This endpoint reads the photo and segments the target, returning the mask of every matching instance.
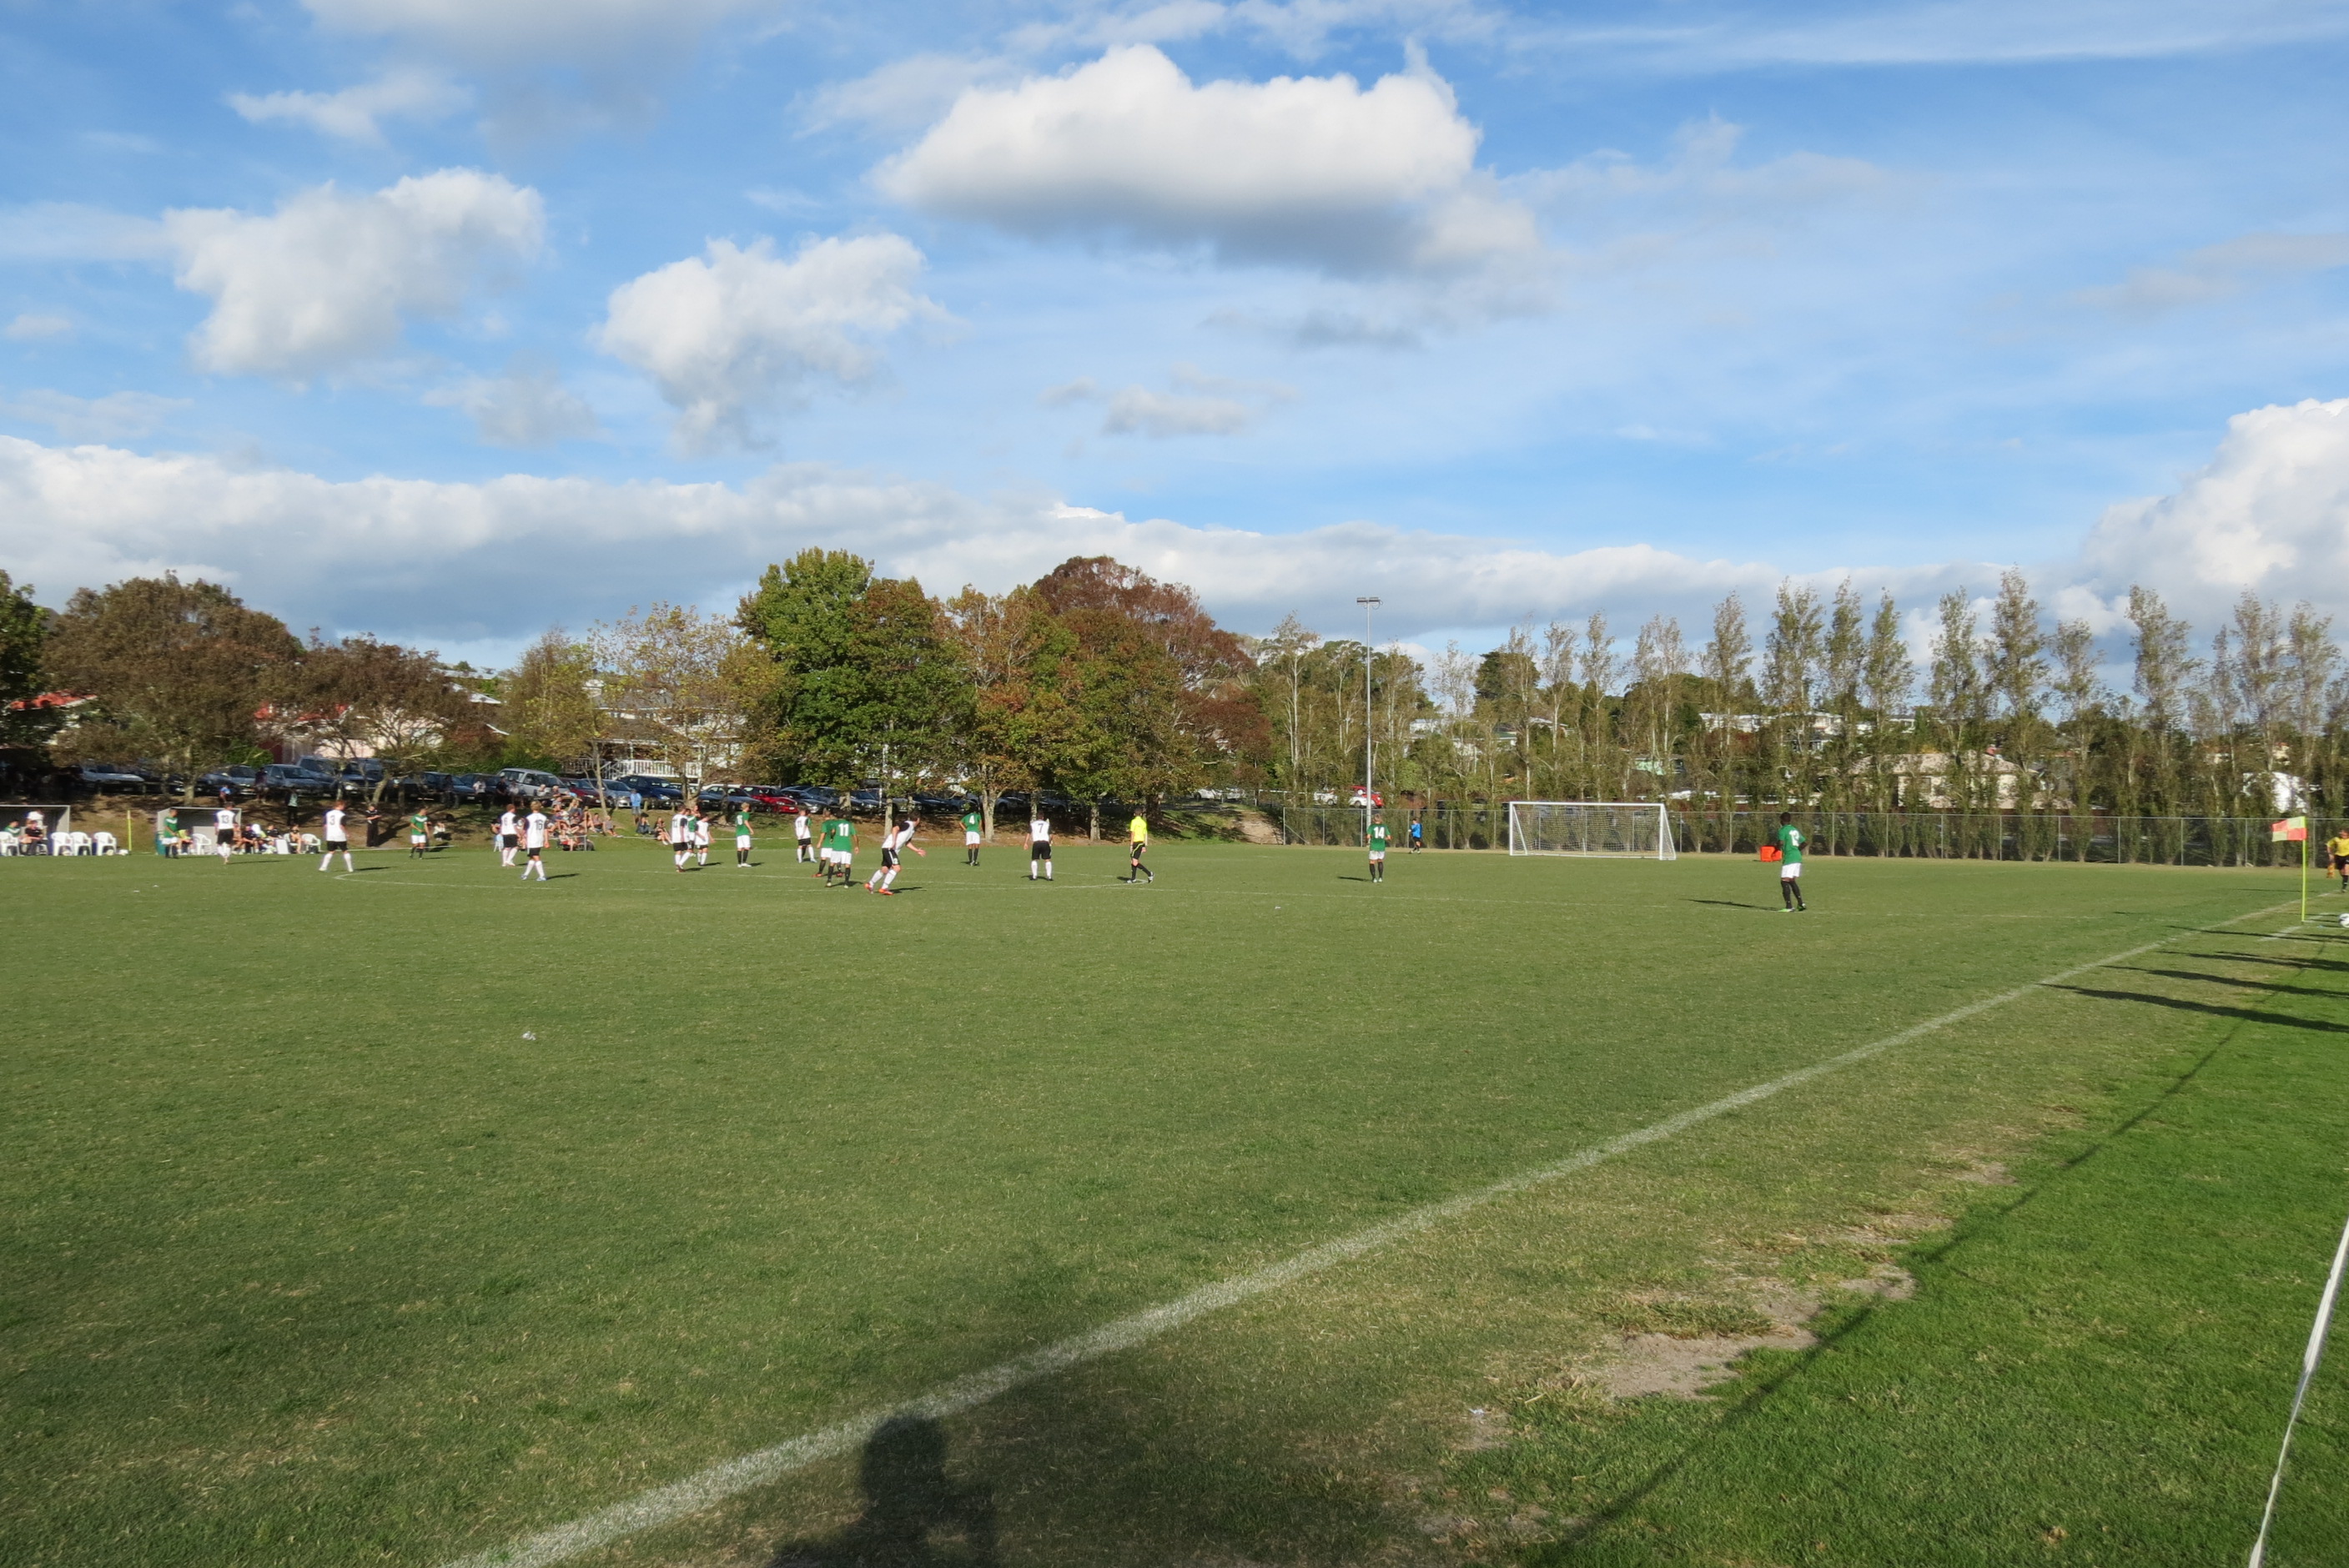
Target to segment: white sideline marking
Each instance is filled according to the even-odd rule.
[[[1421,1233],[1501,1199],[1547,1184],[1767,1099],[2046,987],[2161,948],[2185,935],[2209,934],[2296,905],[2296,899],[2115,954],[1961,1006],[1869,1043],[1589,1147],[1566,1159],[1399,1215],[1248,1273],[1215,1283],[1175,1299],[945,1384],[905,1404],[876,1410],[735,1459],[519,1541],[450,1563],[444,1568],[543,1568],[636,1532],[671,1522],[804,1467],[853,1451],[893,1417],[906,1415],[941,1419],[970,1409],[1016,1387],[1152,1340],[1194,1320]]]

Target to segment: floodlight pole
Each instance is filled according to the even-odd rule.
[[[1370,842],[1370,827],[1375,807],[1373,779],[1374,719],[1372,688],[1373,647],[1371,638],[1371,627],[1374,610],[1382,602],[1378,596],[1358,596],[1355,602],[1365,607],[1365,777],[1364,799],[1365,845]]]

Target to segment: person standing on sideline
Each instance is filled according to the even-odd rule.
[[[1040,809],[1029,824],[1030,852],[1029,881],[1037,880],[1040,865],[1042,879],[1048,882],[1053,880],[1052,870],[1051,823]]]
[[[672,850],[675,869],[681,873],[686,871],[692,846],[693,833],[693,820],[688,809],[681,805],[671,814],[667,827],[667,841]]]
[[[967,865],[976,867],[978,863],[985,821],[985,818],[978,806],[974,805],[960,815],[960,821],[964,833]]]
[[[803,809],[793,814],[793,825],[798,863],[812,863],[814,860],[814,847],[808,812]]]
[[[1383,872],[1389,841],[1389,829],[1383,820],[1374,820],[1370,828],[1368,837],[1368,858],[1371,881],[1375,883],[1383,882]]]
[[[1129,875],[1126,881],[1132,884],[1145,878],[1154,884],[1154,875],[1144,863],[1144,857],[1148,845],[1148,826],[1145,813],[1138,809],[1129,824]]]
[[[2326,847],[2332,872],[2340,878],[2342,892],[2349,892],[2349,825],[2344,825],[2327,843]]]
[[[495,839],[502,868],[512,869],[519,842],[520,819],[510,804],[499,818],[496,826]]]
[[[226,803],[226,797],[224,792],[222,804],[215,812],[215,846],[222,863],[226,865],[236,845],[237,832],[237,811]]]
[[[734,840],[738,869],[749,869],[752,844],[752,826],[750,808],[746,805],[737,810],[734,820]]]
[[[409,858],[423,858],[429,851],[431,833],[431,821],[428,812],[420,808],[409,818],[410,851]]]
[[[177,853],[179,832],[179,816],[176,809],[169,809],[162,814],[156,840],[156,852],[165,858],[175,858]]]
[[[331,861],[337,852],[342,855],[347,872],[355,872],[348,837],[347,813],[338,799],[330,805],[325,815],[323,826],[324,849],[319,868],[322,872],[329,870]]]
[[[1409,851],[1415,854],[1423,849],[1423,823],[1419,818],[1415,817],[1409,823],[1407,840]]]
[[[530,812],[523,821],[523,846],[526,858],[521,880],[529,881],[535,871],[537,880],[543,882],[547,879],[543,855],[546,846],[549,820],[539,804],[533,802]]]
[[[1782,811],[1773,840],[1782,856],[1779,873],[1784,913],[1807,910],[1800,885],[1804,849],[1806,840],[1802,831],[1792,824],[1791,813]]]

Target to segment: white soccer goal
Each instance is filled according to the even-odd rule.
[[[1676,860],[1675,836],[1667,806],[1658,803],[1631,803],[1562,801],[1512,801],[1508,803],[1509,849],[1510,855],[1593,856]]]

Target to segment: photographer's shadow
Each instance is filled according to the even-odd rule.
[[[860,1467],[860,1483],[866,1501],[863,1513],[835,1537],[823,1541],[788,1542],[778,1549],[768,1568],[995,1568],[997,1561],[994,1501],[985,1487],[959,1487],[946,1474],[947,1437],[938,1422],[924,1417],[897,1416],[884,1423],[865,1443]]]

